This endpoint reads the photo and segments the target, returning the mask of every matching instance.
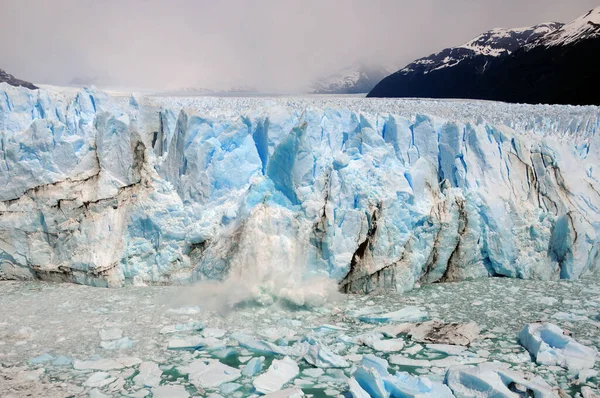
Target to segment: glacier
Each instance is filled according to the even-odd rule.
[[[74,92],[57,89],[28,90],[0,83],[0,279],[41,279],[102,286],[187,283],[211,280],[234,281],[232,286],[246,285],[251,294],[285,297],[297,305],[320,301],[321,294],[304,288],[331,279],[342,292],[365,293],[381,290],[405,292],[420,284],[495,276],[542,280],[575,279],[599,270],[600,214],[600,107],[541,106],[465,101],[298,97],[253,98],[167,97],[109,95],[93,87]]]

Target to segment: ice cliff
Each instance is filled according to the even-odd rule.
[[[292,294],[297,284],[320,276],[334,279],[345,292],[368,292],[378,289],[405,291],[417,284],[492,276],[547,279],[576,278],[599,269],[600,211],[600,108],[592,107],[534,106],[481,102],[352,99],[112,97],[93,88],[70,94],[55,90],[30,90],[0,85],[0,279],[45,279],[114,286],[126,283],[184,283],[197,280],[237,278],[245,284],[266,285]]]

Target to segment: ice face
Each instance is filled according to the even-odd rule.
[[[111,97],[93,88],[71,95],[51,90],[30,91],[0,84],[0,277],[11,279],[40,278],[106,286],[134,283],[182,283],[201,280],[225,280],[233,304],[250,298],[266,304],[278,297],[298,306],[320,305],[340,287],[347,292],[369,292],[379,288],[406,292],[416,284],[488,276],[548,279],[574,279],[599,267],[600,187],[598,176],[600,112],[597,107],[532,106],[482,102],[344,99],[259,99]]]

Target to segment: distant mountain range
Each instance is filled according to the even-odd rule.
[[[371,91],[375,85],[390,73],[390,70],[383,67],[371,66],[357,64],[346,68],[338,72],[315,81],[311,93],[316,94],[365,94]]]
[[[600,76],[598,70],[600,58],[600,6],[567,24],[553,22],[520,29],[493,29],[460,46],[446,49],[436,54],[417,60],[379,82],[367,96],[371,97],[417,97],[440,98],[468,98],[530,103],[567,104],[600,104]]]
[[[38,87],[29,82],[15,78],[14,76],[8,73],[1,69],[0,70],[0,83],[5,82],[11,85],[16,86],[21,86],[25,87],[29,89],[37,89]]]

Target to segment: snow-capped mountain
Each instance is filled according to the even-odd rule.
[[[457,47],[447,48],[438,53],[419,59],[408,65],[396,73],[400,75],[409,75],[412,73],[427,73],[445,68],[457,66],[460,62],[468,62],[476,58],[483,57],[498,58],[506,56],[526,44],[532,42],[561,27],[562,23],[553,22],[542,24],[527,28],[509,29],[493,29],[478,36],[466,43]],[[489,62],[490,60],[484,59]]]
[[[369,93],[369,97],[419,97],[442,98],[469,98],[515,102],[574,104],[600,104],[600,92],[596,68],[600,51],[600,6],[567,24],[548,23],[520,29],[494,29],[460,46],[446,49],[436,54],[417,60],[401,70],[387,77]]]
[[[5,82],[11,85],[16,86],[22,86],[31,89],[37,89],[37,87],[31,83],[26,81],[15,78],[14,76],[8,73],[1,69],[0,70],[0,83]]]
[[[390,70],[383,67],[359,65],[354,65],[343,69],[338,72],[317,80],[313,84],[312,94],[357,94],[370,92],[377,83],[390,73]]]
[[[600,6],[582,16],[544,36],[539,40],[534,42],[527,46],[528,49],[538,46],[552,47],[570,45],[583,41],[600,37]]]

